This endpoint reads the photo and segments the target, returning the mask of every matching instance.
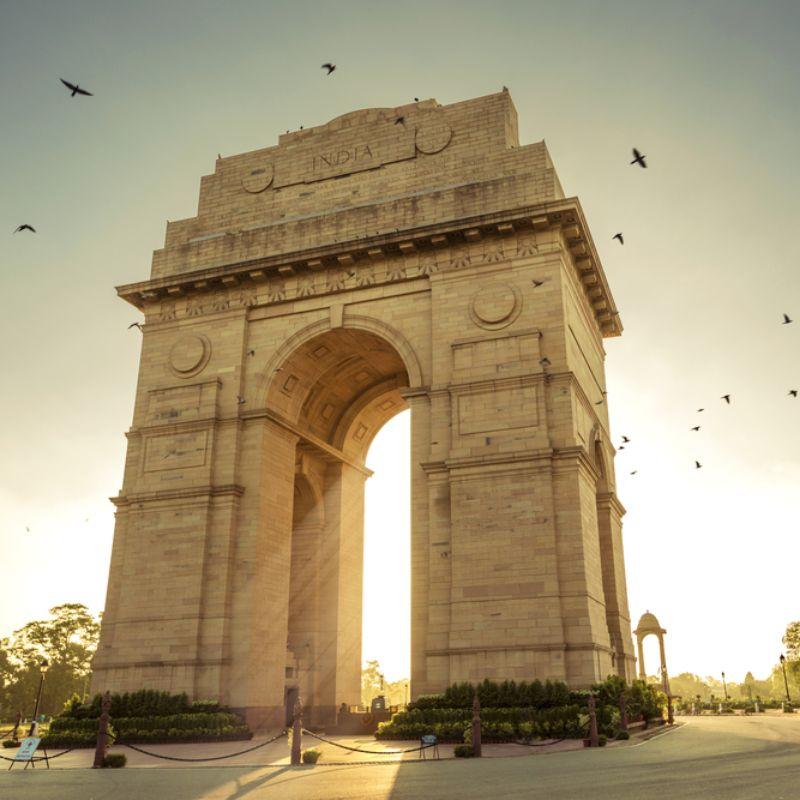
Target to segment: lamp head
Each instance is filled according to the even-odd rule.
[[[40,663],[40,671],[42,674],[46,673],[49,667],[49,661],[45,658],[44,657]]]

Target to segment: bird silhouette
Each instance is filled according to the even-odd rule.
[[[593,404],[598,405],[599,405],[603,404],[604,400],[603,399],[599,399],[601,400],[597,401]]]
[[[77,94],[88,96],[93,96],[93,94],[75,84],[73,84],[63,79],[60,79],[62,83],[71,91],[71,97],[73,97]]]
[[[617,233],[611,238],[614,239],[618,239],[620,244],[624,246],[624,238],[622,233],[620,232],[621,233]]]
[[[26,526],[25,529],[27,533],[30,533],[30,527]]]
[[[401,124],[405,125],[405,118],[404,116],[400,116],[395,120],[394,125]]]
[[[336,69],[336,65],[331,63],[326,63],[322,65],[321,64],[321,68],[327,70],[327,75],[329,76]]]
[[[694,426],[689,430],[697,432],[698,431],[701,429],[701,426]]]
[[[639,470],[634,470],[629,473],[631,475],[636,475],[638,471]]]
[[[625,449],[625,446],[623,445],[621,445],[617,448],[619,452],[620,451]]]
[[[252,349],[247,352],[248,357],[249,356],[253,356],[255,355],[255,351],[256,350]]]
[[[720,397],[720,399],[724,399],[728,405],[731,403],[731,396],[730,394],[726,394]]]
[[[142,327],[141,323],[135,322],[131,324],[126,328],[129,330],[134,327],[139,329],[141,333],[142,329]]]
[[[14,233],[25,231],[30,231],[36,233],[35,228],[29,224],[21,224],[15,229]]]
[[[237,395],[237,404],[240,405],[245,404],[246,402],[245,398],[239,395]]]
[[[419,102],[419,98],[418,97],[414,97],[414,101],[417,102]]]
[[[623,435],[622,438],[622,442],[626,444],[630,442],[630,440],[627,436]]]
[[[704,410],[704,408],[698,408],[697,411],[697,413],[703,412]]]
[[[646,156],[641,153],[638,149],[634,147],[632,151],[634,158],[630,163],[631,165],[636,164],[643,168],[648,168],[645,160]]]
[[[535,279],[531,281],[535,289],[543,285],[544,281],[540,280],[535,280]]]
[[[544,357],[539,360],[539,363],[543,366],[551,366],[551,362],[548,357]]]
[[[784,313],[783,316],[783,324],[788,324],[793,322],[793,320],[787,315],[789,314]]]
[[[699,461],[695,460],[695,468],[698,469],[702,468],[702,464]]]
[[[798,396],[798,390],[796,389],[791,389],[788,394],[793,397],[797,398]]]

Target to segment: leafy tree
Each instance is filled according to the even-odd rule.
[[[375,697],[385,693],[385,680],[380,668],[380,663],[376,660],[367,660],[362,668],[361,681],[361,704],[368,708]]]
[[[787,656],[791,661],[800,660],[800,621],[793,621],[787,626],[786,631],[782,639],[787,651]]]
[[[99,620],[90,614],[85,605],[72,603],[56,606],[50,610],[51,619],[32,621],[0,642],[0,715],[12,718],[18,709],[25,715],[32,712],[41,675],[40,666],[45,659],[49,662],[39,713],[50,715],[60,712],[66,701],[74,694],[85,695],[91,670],[91,661],[99,636]]]

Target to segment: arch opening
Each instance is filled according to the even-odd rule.
[[[401,392],[410,385],[404,359],[388,341],[369,331],[340,328],[320,333],[299,344],[277,368],[265,394],[268,412],[287,423],[297,433],[291,535],[285,693],[287,703],[299,692],[311,724],[332,724],[341,705],[359,705],[361,689],[364,547],[364,510],[366,481],[372,474],[365,464],[370,445],[383,425],[408,406]]]

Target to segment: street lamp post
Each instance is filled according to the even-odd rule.
[[[36,721],[42,695],[45,674],[49,666],[49,663],[47,659],[42,659],[40,666],[40,680],[34,710],[28,735],[29,737],[33,737],[35,734],[37,722]]]
[[[791,703],[786,672],[785,663],[786,659],[782,652],[779,658],[783,674],[787,702]]]
[[[729,699],[727,689],[725,673],[724,670],[721,674],[723,682],[723,687],[724,691],[725,701],[727,703]]]

